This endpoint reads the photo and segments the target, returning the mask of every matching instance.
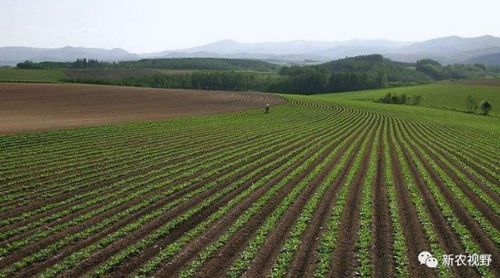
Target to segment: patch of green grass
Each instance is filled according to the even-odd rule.
[[[5,81],[3,82],[9,81],[14,82],[18,81],[31,82],[58,82],[66,77],[62,70],[40,69],[28,69],[6,68],[0,68],[0,81]]]

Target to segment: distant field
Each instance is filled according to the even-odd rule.
[[[42,82],[57,82],[65,78],[65,75],[62,70],[42,70],[34,69],[36,70],[27,69],[5,68],[0,68],[0,81],[19,81]]]
[[[65,69],[64,72],[65,76],[70,79],[79,79],[102,80],[120,80],[124,78],[130,77],[141,76],[149,76],[161,73],[159,70],[151,69]]]
[[[74,127],[124,122],[132,122],[173,118],[181,116],[206,115],[215,113],[240,111],[260,107],[264,107],[266,103],[275,104],[280,103],[284,100],[268,94],[227,92],[140,88],[76,84],[40,84],[0,83],[0,134],[22,131]]]
[[[493,84],[500,84],[500,81],[491,80],[487,81],[479,81],[444,82],[410,87],[391,88],[380,90],[374,90],[354,92],[349,92],[336,94],[337,98],[356,100],[363,100],[374,101],[388,93],[395,94],[405,94],[410,96],[419,95],[423,97],[422,106],[447,110],[461,111],[465,111],[466,107],[466,99],[468,95],[472,95],[478,103],[484,100],[488,100],[492,105],[490,116],[500,117],[500,86],[490,86]],[[486,85],[478,85],[484,83]]]
[[[478,85],[491,86],[500,86],[500,79],[485,79],[481,80],[474,80],[456,81],[451,82],[454,84]]]

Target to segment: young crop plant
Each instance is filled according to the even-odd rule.
[[[216,250],[225,244],[230,237],[235,233],[270,199],[277,191],[288,183],[310,166],[313,161],[318,158],[320,152],[327,147],[324,147],[314,154],[306,161],[302,165],[295,169],[268,192],[256,203],[241,216],[236,221],[234,225],[216,241],[211,244],[200,254],[199,258],[193,261],[190,265],[186,266],[182,272],[180,273],[181,277],[189,277],[194,275],[196,271],[200,268],[205,261],[209,259]],[[343,123],[343,128],[346,126]]]
[[[324,196],[325,191],[327,190],[329,186],[334,186],[332,183],[343,167],[345,167],[345,163],[351,154],[352,156],[353,144],[346,152],[342,159],[336,165],[328,175],[317,190],[309,200],[298,219],[295,225],[290,232],[286,241],[283,245],[272,270],[272,276],[280,277],[285,276],[290,263],[292,260],[295,253],[301,244],[306,244],[301,239],[307,227],[311,220],[312,216],[320,201]]]
[[[393,238],[394,242],[393,244],[395,264],[395,272],[398,277],[409,277],[408,268],[408,252],[402,226],[401,225],[401,217],[399,212],[397,196],[392,175],[393,168],[392,170],[391,158],[388,150],[386,150],[384,154],[385,163],[384,172],[384,180],[387,187],[390,211],[393,230]],[[384,133],[383,143],[388,149],[389,145],[389,142],[387,138],[388,134],[388,129],[386,126]]]
[[[383,132],[379,129],[376,134],[371,153],[369,157],[370,161],[368,167],[366,177],[364,181],[361,200],[360,223],[360,227],[357,244],[356,242],[358,253],[358,260],[359,264],[358,271],[359,275],[363,277],[372,277],[373,267],[370,258],[370,248],[373,243],[372,231],[373,205],[373,199],[372,195],[373,189],[373,184],[375,179],[377,168],[376,169],[377,157],[377,146],[382,143],[379,139],[379,133]]]
[[[284,157],[285,161],[288,158],[287,162],[253,184],[239,195],[231,200],[227,205],[221,208],[215,213],[211,215],[208,219],[174,242],[163,249],[151,260],[144,265],[139,272],[140,275],[146,276],[151,274],[154,270],[156,270],[161,263],[172,257],[181,250],[183,246],[200,234],[210,225],[224,216],[234,207],[246,199],[253,192],[261,187],[273,177],[277,175],[298,161],[311,149],[301,150],[298,154],[294,153],[290,153],[287,157]],[[266,193],[271,196],[270,192],[273,192],[277,189],[272,189]]]
[[[445,199],[438,187],[439,187],[432,179],[427,171],[424,167],[421,161],[415,159],[415,163],[420,172],[424,178],[426,182],[427,186],[430,190],[442,212],[450,224],[450,225],[457,235],[465,249],[465,252],[468,254],[480,253],[480,249],[478,245],[474,242],[467,240],[472,238],[470,232],[458,219],[450,205]],[[477,267],[478,271],[483,275],[489,277],[493,274],[487,268],[483,267]],[[408,151],[409,151],[412,157],[416,157],[416,155],[411,148],[407,145]],[[404,144],[408,144],[406,142]]]
[[[285,211],[287,207],[293,204],[293,199],[289,194],[278,208],[272,213],[270,217],[266,219],[266,221],[257,232],[257,234],[243,253],[243,255],[236,262],[230,270],[229,275],[235,277],[241,274],[244,270],[248,269],[248,266],[251,260],[256,256],[258,248],[264,243],[266,236],[272,229]],[[327,159],[322,161],[310,174],[299,183],[300,188],[303,188],[309,183],[318,175],[320,174],[322,170],[327,164],[328,160],[332,160],[334,156],[330,155]],[[297,188],[295,186],[293,193]],[[299,192],[295,193],[299,195]]]
[[[319,153],[328,147],[324,146],[317,152],[312,155],[302,164],[296,168],[263,196],[247,210],[244,214],[240,216],[228,230],[215,241],[211,243],[208,247],[204,249],[198,258],[180,272],[180,277],[188,277],[193,276],[205,261],[211,257],[216,250],[225,244],[229,238],[233,235],[253,216],[284,186],[294,178],[302,173],[319,157]],[[245,255],[245,252],[241,253]]]
[[[426,210],[423,198],[420,194],[411,174],[402,152],[403,146],[394,143],[396,140],[396,131],[393,122],[390,126],[390,134],[389,139],[390,147],[393,148],[396,153],[396,157],[398,161],[397,165],[401,165],[401,171],[403,176],[404,184],[406,184],[408,188],[412,202],[415,206],[421,224],[429,244],[431,248],[430,252],[437,258],[441,258],[445,253],[441,246],[434,228],[427,210]],[[444,277],[451,277],[452,273],[448,268],[441,267],[439,270],[440,275]]]
[[[166,206],[149,214],[135,222],[135,224],[129,224],[96,244],[86,247],[90,251],[83,253],[79,253],[67,259],[75,263],[84,258],[99,248],[99,249],[111,244],[116,240],[139,228],[146,223],[155,219],[166,212],[185,201],[190,199],[199,194],[213,187],[217,184],[216,180],[186,195],[171,202]],[[177,220],[168,222],[155,234],[151,235],[149,240],[144,240],[138,243],[136,248],[130,247],[122,252],[123,255],[118,255],[114,257],[113,261],[105,263],[98,271],[102,272],[106,272],[131,254],[136,252],[140,246],[144,246],[143,248],[154,240],[151,238],[156,238],[167,233],[181,223],[186,220],[189,215],[192,215],[208,205],[227,192],[235,188],[239,184],[235,184],[220,192],[196,207],[191,209],[177,218]],[[53,272],[60,272],[69,266],[68,263],[53,267]],[[233,174],[239,172],[238,167],[230,173],[218,179],[220,181],[225,180]],[[260,159],[265,159],[273,154],[270,154]],[[250,175],[255,174],[257,170],[254,170]],[[256,165],[258,161],[252,163]],[[213,170],[215,174],[218,170]],[[241,179],[239,183],[244,182]],[[79,257],[77,260],[75,256]]]

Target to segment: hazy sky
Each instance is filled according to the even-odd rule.
[[[301,39],[311,40],[387,39],[405,41],[422,40],[441,36],[454,35],[469,37],[487,34],[500,36],[500,0],[342,0],[308,0],[302,1],[286,0],[13,0],[0,0],[0,46],[60,47],[65,45],[108,48],[120,47],[133,52],[150,52],[195,46],[223,39],[231,39],[244,42],[281,41]]]

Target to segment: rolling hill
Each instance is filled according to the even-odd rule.
[[[465,63],[470,64],[484,64],[490,66],[500,66],[500,52],[497,53],[489,54],[476,57],[466,60]]]

